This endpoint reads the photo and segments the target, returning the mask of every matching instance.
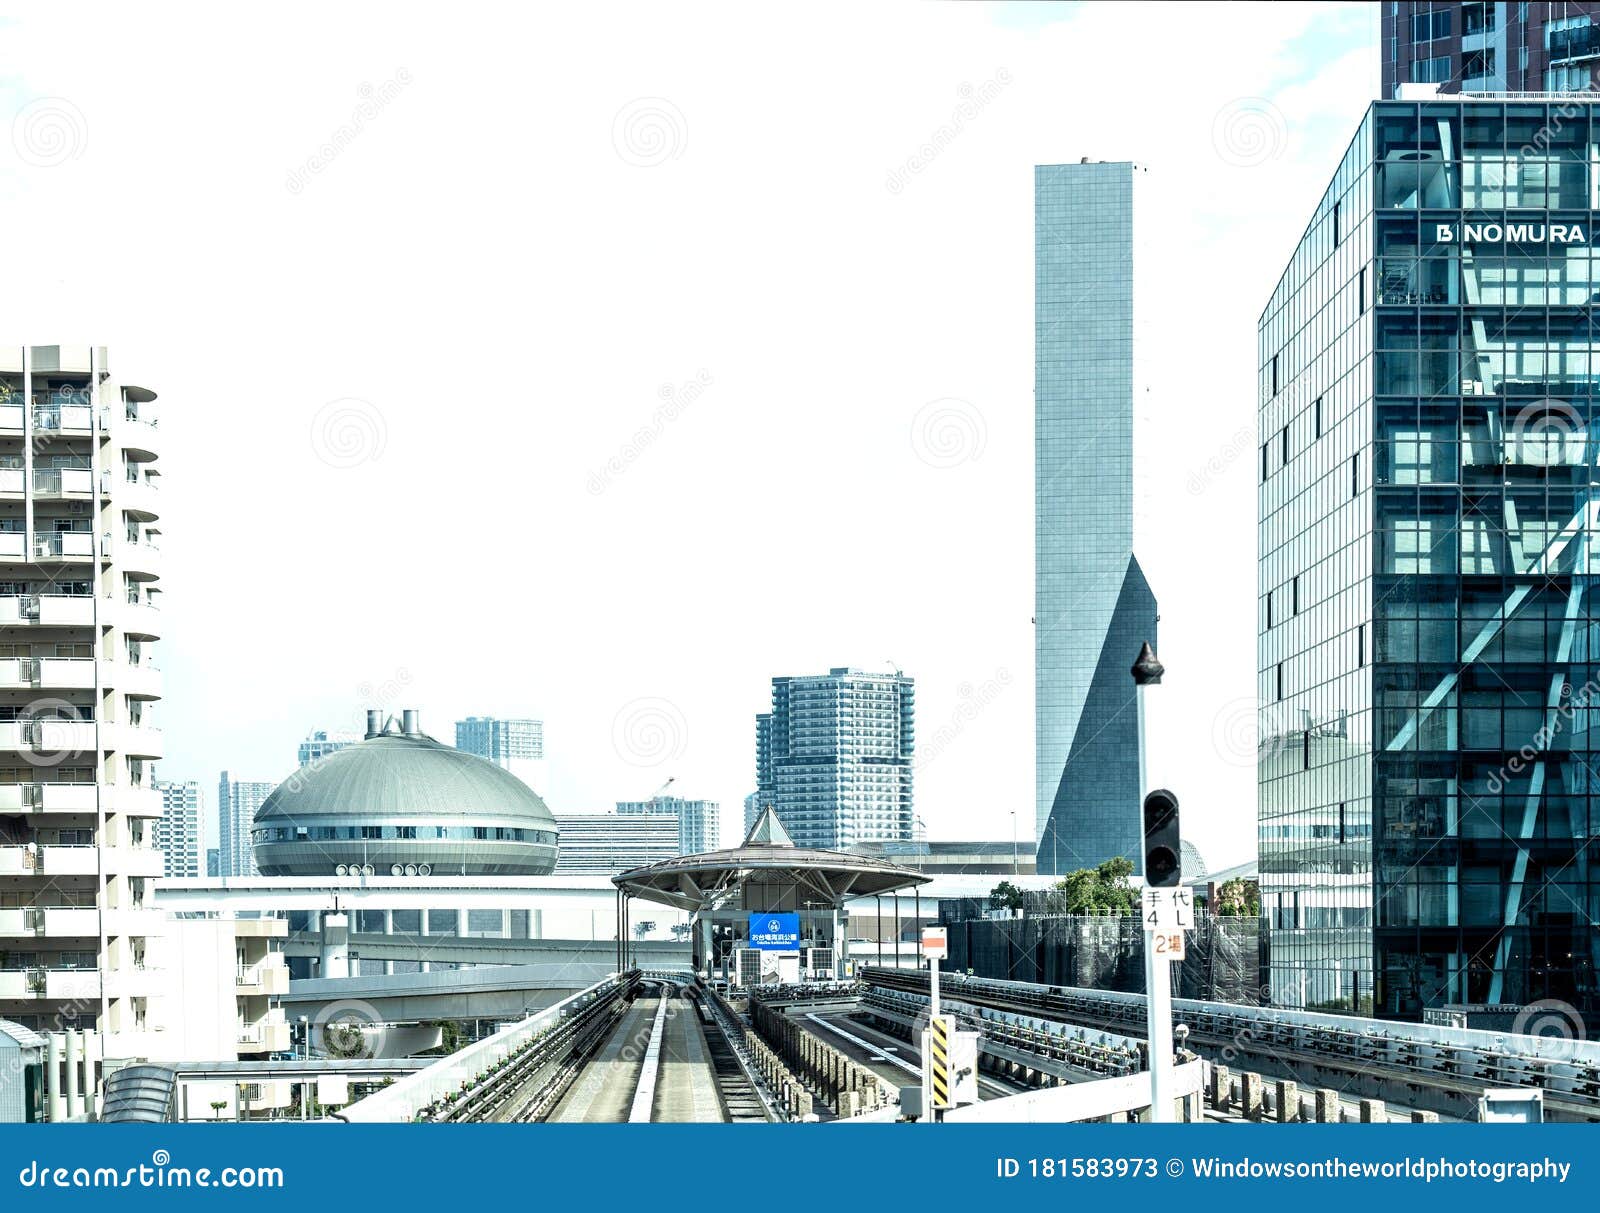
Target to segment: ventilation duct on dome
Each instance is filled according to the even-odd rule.
[[[367,709],[367,717],[366,738],[370,739],[380,734],[383,728],[382,713],[380,709]]]
[[[419,713],[417,709],[404,709],[402,715],[402,732],[408,736],[416,736],[420,734]]]

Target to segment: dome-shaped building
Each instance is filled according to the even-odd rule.
[[[366,738],[307,765],[277,787],[256,813],[252,840],[257,867],[265,876],[381,875],[546,875],[555,868],[558,826],[543,800],[516,776],[489,761],[441,743],[421,732],[416,711],[406,710],[400,722],[370,710]]]

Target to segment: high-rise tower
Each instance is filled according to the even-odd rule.
[[[1035,168],[1036,363],[1035,386],[1036,446],[1036,814],[1039,873],[1065,873],[1123,855],[1140,865],[1137,707],[1129,671],[1142,643],[1156,641],[1156,602],[1133,552],[1133,411],[1132,164],[1088,162]]]

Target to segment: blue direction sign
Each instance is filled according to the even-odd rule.
[[[798,951],[800,933],[799,914],[795,912],[778,912],[774,913],[751,913],[749,920],[748,937],[749,946],[759,950],[788,951]]]

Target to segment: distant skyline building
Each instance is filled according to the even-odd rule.
[[[757,715],[758,797],[762,808],[770,804],[797,846],[833,849],[879,840],[908,840],[913,837],[914,679],[902,673],[882,674],[837,666],[824,675],[772,678],[772,711]]]
[[[298,766],[305,767],[362,739],[362,734],[345,730],[317,730],[309,734],[298,746]]]
[[[163,812],[153,829],[154,844],[163,854],[164,874],[167,878],[204,876],[204,837],[205,806],[203,792],[199,781],[156,781],[153,785],[162,798]]]
[[[1035,471],[1036,823],[1038,873],[1063,874],[1123,855],[1141,867],[1137,705],[1130,670],[1143,642],[1157,643],[1157,603],[1133,551],[1133,166],[1129,163],[1082,163],[1035,167]]]
[[[1511,2],[1443,3],[1427,1],[1382,4],[1381,31],[1382,96],[1392,100],[1406,84],[1436,85],[1445,94],[1582,92],[1592,88],[1594,64],[1600,60],[1600,30],[1594,25],[1600,4],[1576,2]]]
[[[486,759],[511,772],[537,792],[545,793],[547,780],[543,726],[542,720],[525,718],[473,717],[455,722],[455,747]]]
[[[257,874],[252,846],[252,832],[256,813],[277,785],[267,781],[233,780],[226,770],[220,774],[217,811],[219,865],[218,876],[253,876]]]
[[[672,813],[555,814],[560,837],[555,873],[607,873],[620,872],[679,856],[679,817]]]
[[[743,805],[743,834],[747,835],[756,822],[762,806],[759,792],[753,792],[744,798]]]
[[[619,814],[671,813],[679,822],[678,853],[682,855],[696,854],[717,849],[720,845],[720,806],[718,802],[666,796],[659,796],[650,800],[617,802],[616,809]]]

